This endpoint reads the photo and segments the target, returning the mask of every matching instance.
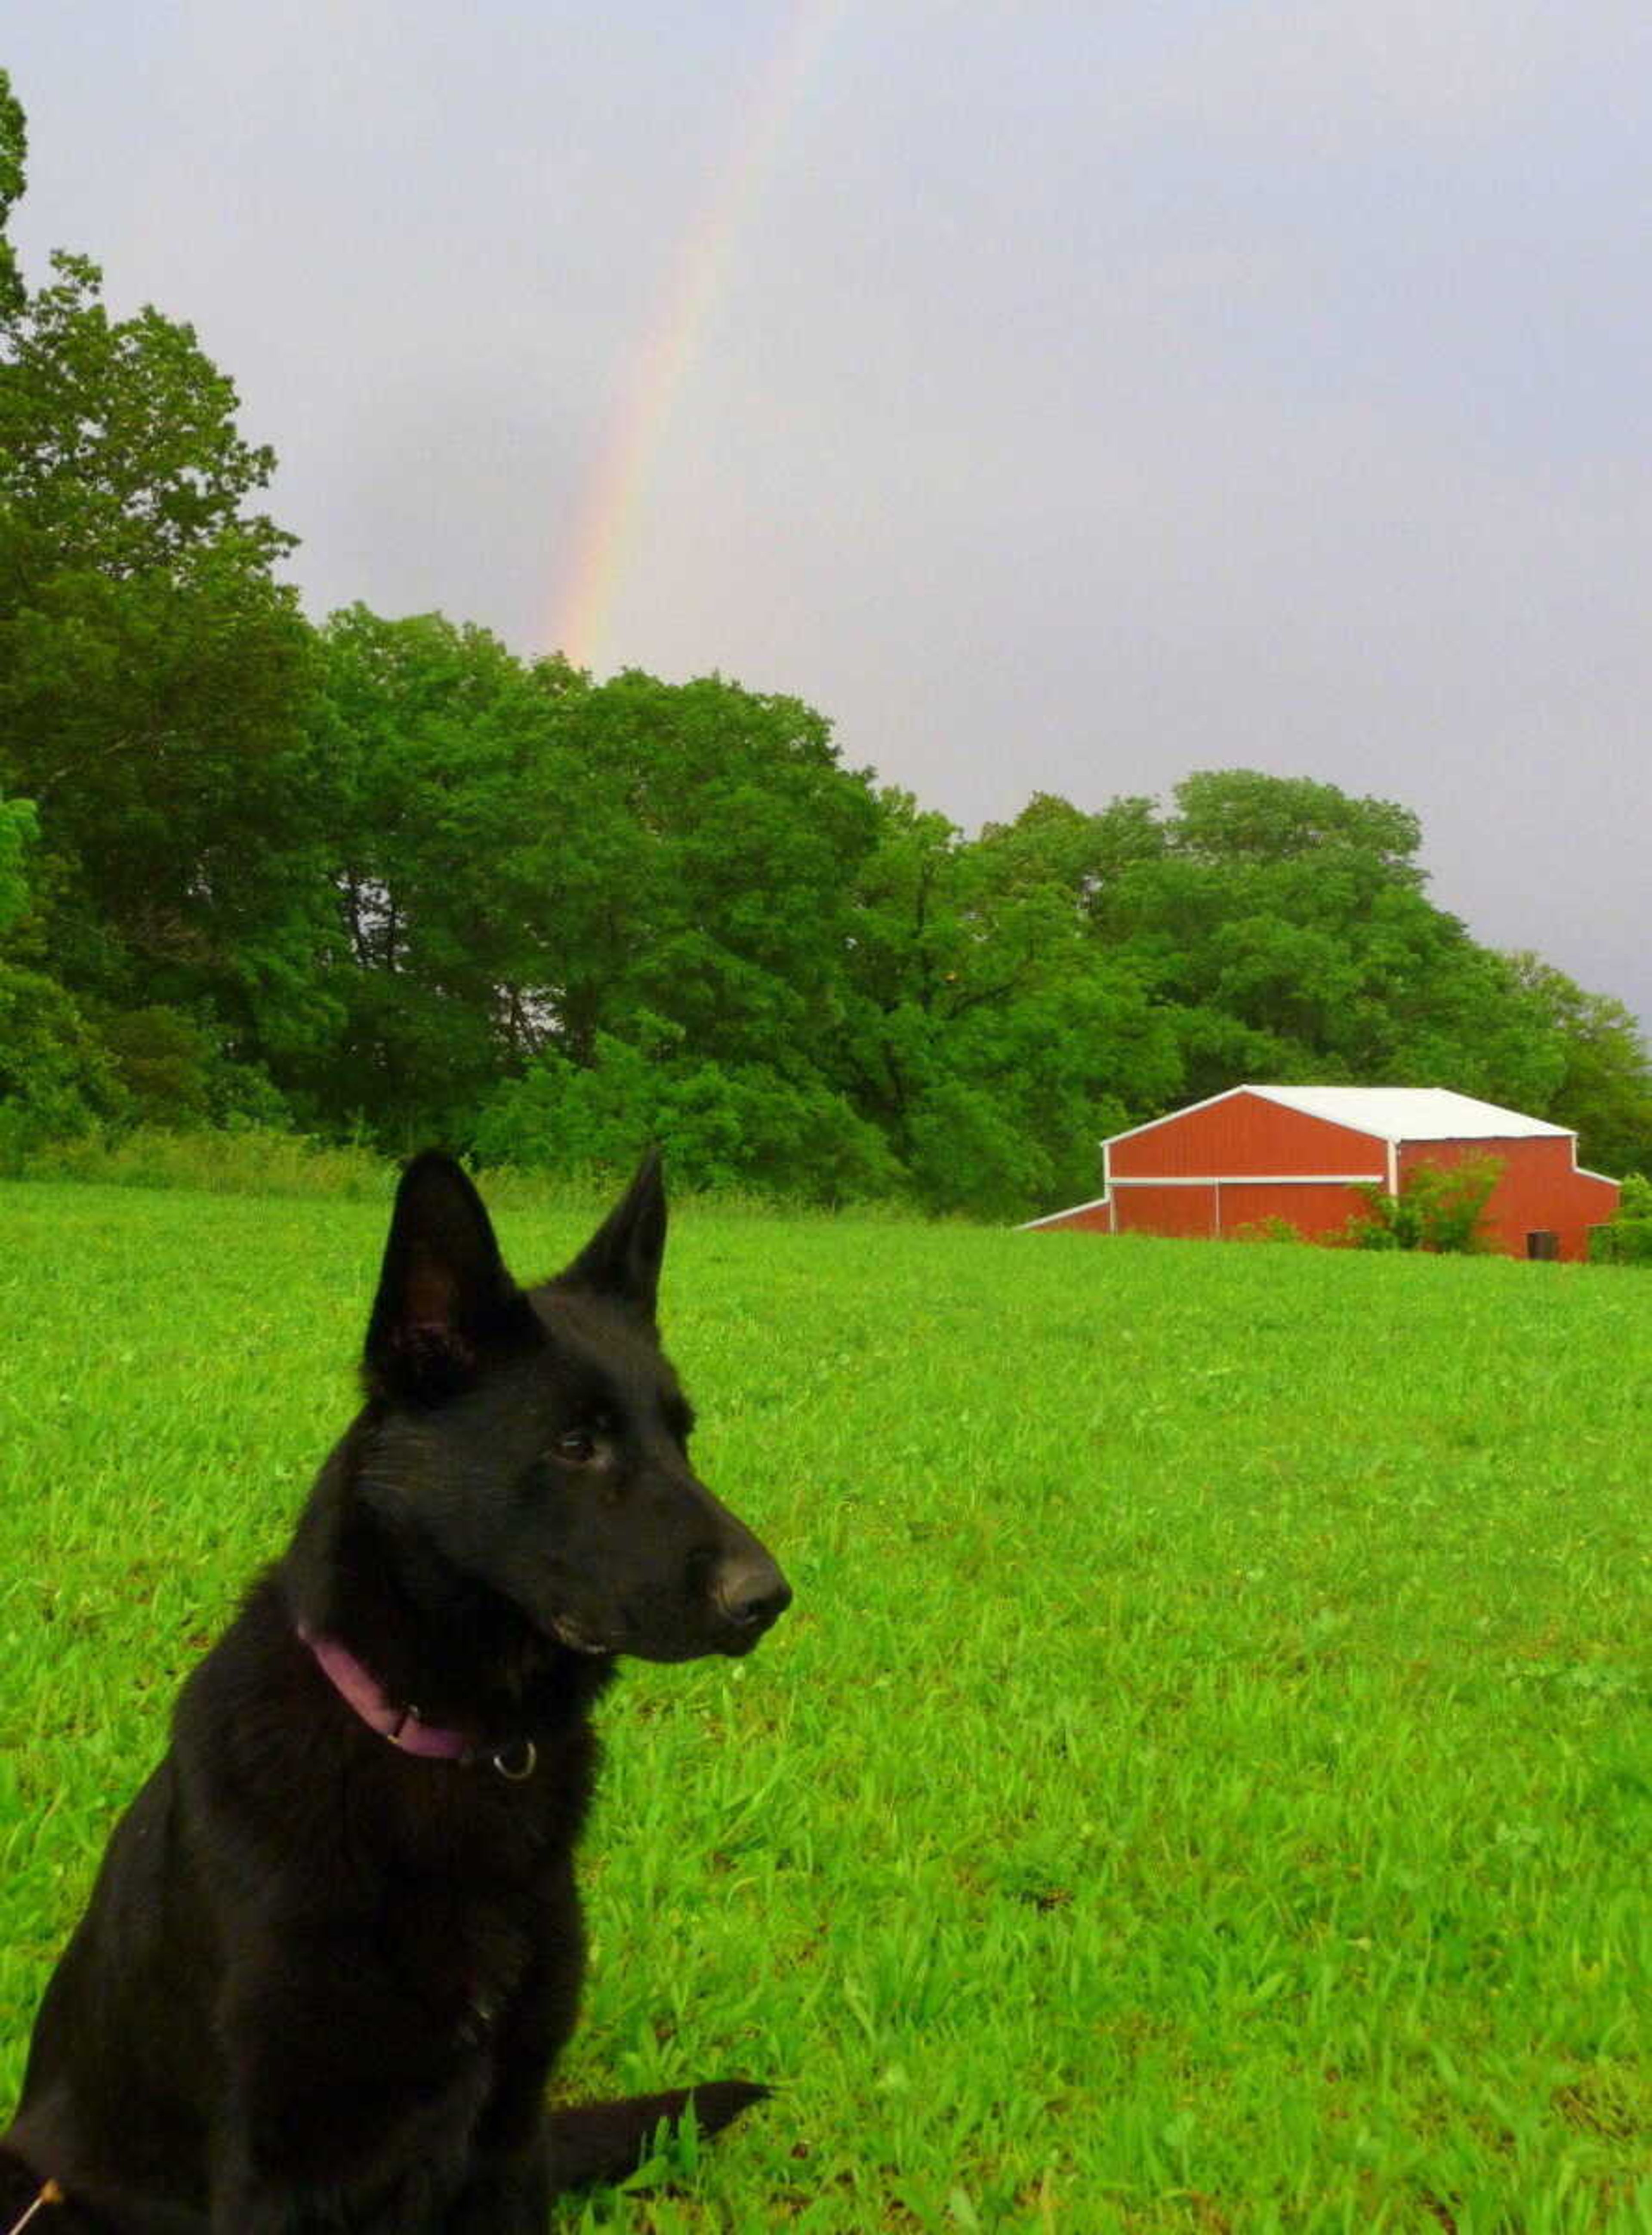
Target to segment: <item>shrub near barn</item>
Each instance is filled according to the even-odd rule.
[[[1639,1173],[1630,1173],[1622,1180],[1621,1204],[1616,1216],[1591,1234],[1590,1254],[1592,1262],[1652,1265],[1652,1182]]]
[[[1468,1158],[1453,1168],[1423,1163],[1410,1170],[1400,1194],[1390,1194],[1371,1183],[1355,1189],[1367,1205],[1367,1215],[1350,1222],[1347,1237],[1355,1247],[1369,1249],[1423,1249],[1439,1254],[1479,1254],[1490,1248],[1484,1224],[1487,1205],[1504,1170],[1500,1158]]]

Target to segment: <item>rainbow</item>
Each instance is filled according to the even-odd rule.
[[[578,509],[571,554],[552,606],[549,640],[577,667],[593,667],[602,653],[614,603],[634,542],[644,492],[668,428],[673,407],[725,284],[736,245],[764,185],[806,82],[849,4],[849,0],[796,0],[795,9],[759,77],[744,133],[719,173],[669,272],[667,283]]]

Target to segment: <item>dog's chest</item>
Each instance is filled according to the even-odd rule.
[[[404,1993],[416,2003],[426,2027],[472,2048],[483,2045],[523,1994],[532,1989],[545,1970],[543,1920],[531,1916],[521,1896],[489,1898],[436,1882],[403,1889],[395,1916],[386,1919],[385,1952]]]
[[[371,1832],[356,1849],[358,1894],[370,1906],[379,1964],[392,1999],[427,2037],[475,2050],[506,2037],[514,2015],[536,2031],[533,2006],[562,2001],[582,1970],[582,1938],[568,1825],[568,1799],[580,1786],[567,1776],[587,1748],[550,1741],[538,1777],[515,1785],[486,1770],[387,1761],[387,1805],[370,1815]]]

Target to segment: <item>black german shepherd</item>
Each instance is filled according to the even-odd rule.
[[[666,1231],[664,1188],[652,1157],[587,1248],[560,1277],[525,1293],[508,1275],[483,1205],[457,1163],[432,1151],[410,1163],[399,1189],[364,1351],[365,1405],[323,1469],[285,1555],[254,1583],[236,1619],[181,1689],[169,1750],[115,1830],[86,1914],[49,1985],[34,2033],[20,2109],[0,2148],[0,2235],[30,2216],[30,2235],[539,2235],[561,2189],[633,2170],[658,2120],[681,2114],[691,2091],[547,2112],[545,2082],[575,2022],[583,1950],[573,1859],[596,1766],[589,1712],[622,1652],[665,1662],[749,1649],[790,1601],[776,1562],[697,1478],[686,1455],[692,1414],[655,1334],[655,1294]],[[692,2090],[699,2127],[714,2131],[767,2091],[732,2080]]]

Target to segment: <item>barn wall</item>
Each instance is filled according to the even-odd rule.
[[[1543,1230],[1557,1235],[1560,1258],[1571,1262],[1587,1259],[1589,1229],[1609,1218],[1618,1205],[1617,1183],[1575,1169],[1575,1144],[1570,1137],[1543,1137],[1535,1138],[1410,1144],[1400,1150],[1400,1177],[1424,1163],[1451,1168],[1468,1158],[1487,1156],[1498,1159],[1504,1168],[1488,1204],[1483,1231],[1494,1248],[1518,1258],[1528,1255],[1528,1235]]]
[[[1054,1214],[1033,1222],[1035,1231],[1078,1230],[1107,1233],[1112,1231],[1109,1203],[1102,1202]]]
[[[1118,1232],[1207,1239],[1216,1233],[1215,1187],[1183,1186],[1160,1187],[1131,1185],[1117,1188],[1113,1196]]]
[[[1386,1144],[1368,1136],[1245,1092],[1170,1116],[1148,1130],[1111,1144],[1110,1171],[1114,1177],[1255,1176],[1298,1173],[1317,1175],[1360,1174],[1386,1183]]]
[[[1342,1235],[1352,1219],[1365,1213],[1365,1206],[1350,1186],[1261,1183],[1246,1186],[1224,1182],[1220,1190],[1221,1233],[1229,1238],[1239,1229],[1283,1218],[1307,1238],[1321,1239]]]

